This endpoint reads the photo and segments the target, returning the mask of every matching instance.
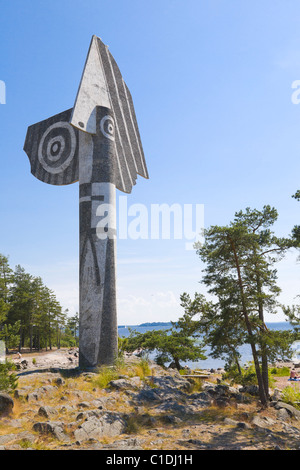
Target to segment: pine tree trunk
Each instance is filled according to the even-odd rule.
[[[259,394],[261,402],[264,407],[268,406],[267,396],[266,396],[264,384],[259,364],[257,352],[255,346],[253,334],[251,324],[249,320],[248,314],[246,306],[245,297],[242,279],[241,275],[241,271],[239,262],[235,247],[232,239],[229,238],[232,248],[234,255],[235,261],[238,277],[238,282],[241,295],[242,306],[242,310],[250,340],[250,344],[255,367],[256,374],[258,382]]]
[[[237,359],[236,355],[234,355],[236,366],[237,366],[239,375],[242,376],[242,372],[241,367],[239,363],[238,358]]]
[[[181,368],[179,361],[179,359],[175,357],[174,360],[177,370],[179,371]]]
[[[260,344],[261,349],[262,373],[262,377],[266,396],[268,397],[269,395],[269,388],[268,365],[268,358],[266,348],[265,346],[264,335],[265,334],[261,333],[262,337]],[[264,325],[264,319],[263,302],[261,298],[262,292],[261,280],[257,272],[256,274],[257,281],[258,301],[258,306],[259,318],[263,325]]]
[[[33,328],[31,324],[30,326],[30,352],[32,352],[33,346]]]
[[[19,336],[20,334],[19,341],[19,345],[18,350],[21,354],[22,342],[22,337],[23,329],[21,325],[20,330]]]

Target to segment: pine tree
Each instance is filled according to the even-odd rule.
[[[259,388],[260,398],[263,405],[267,406],[268,389],[267,372],[268,364],[266,343],[268,335],[264,320],[264,310],[273,311],[276,305],[276,297],[280,291],[276,283],[276,272],[273,265],[293,243],[290,239],[282,239],[276,238],[269,228],[275,221],[277,217],[277,213],[275,209],[265,206],[262,211],[246,209],[246,211],[236,213],[234,221],[228,226],[213,226],[205,231],[205,243],[199,247],[197,252],[206,265],[202,282],[208,287],[208,292],[217,298],[217,305],[222,328],[219,332],[224,336],[224,325],[232,334],[235,328],[234,338],[241,330],[239,342],[245,335],[245,340],[250,344]],[[216,339],[216,330],[214,335]]]
[[[9,301],[10,291],[11,285],[13,281],[13,271],[10,267],[8,262],[8,258],[0,254],[0,330],[6,318],[9,308]]]

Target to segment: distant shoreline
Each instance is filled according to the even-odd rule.
[[[171,326],[171,322],[147,322],[137,325],[119,325],[118,328],[125,328],[130,327],[128,328],[137,327],[148,327],[165,326]]]
[[[172,325],[172,322],[146,322],[141,324],[135,325],[119,325],[118,328],[126,328],[141,327],[145,327],[170,326]],[[288,325],[292,328],[288,321],[281,321],[277,322],[266,322],[266,326],[270,328],[274,325],[278,326],[279,324]]]

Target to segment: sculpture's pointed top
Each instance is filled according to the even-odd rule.
[[[98,38],[94,35],[92,38],[83,73],[74,106],[71,120],[71,124],[79,129],[92,134],[96,134],[96,106],[103,106],[109,108],[111,107],[110,102],[109,93],[98,45]]]
[[[94,35],[92,38],[88,54],[70,122],[74,127],[91,134],[97,134],[96,122],[97,106],[109,108],[115,127],[115,147],[117,162],[117,169],[116,184],[117,188],[125,192],[131,192],[132,187],[135,183],[138,174],[148,179],[148,174],[131,94],[124,80],[117,64],[107,46],[102,42],[100,38]]]

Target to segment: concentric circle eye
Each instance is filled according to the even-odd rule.
[[[115,125],[114,121],[112,117],[108,115],[107,115],[103,117],[100,122],[100,128],[103,135],[109,139],[113,141],[115,140]]]
[[[71,125],[66,122],[58,122],[49,127],[44,133],[39,143],[38,158],[41,164],[45,170],[52,174],[57,174],[65,170],[70,164],[74,157],[76,149],[76,135]]]

